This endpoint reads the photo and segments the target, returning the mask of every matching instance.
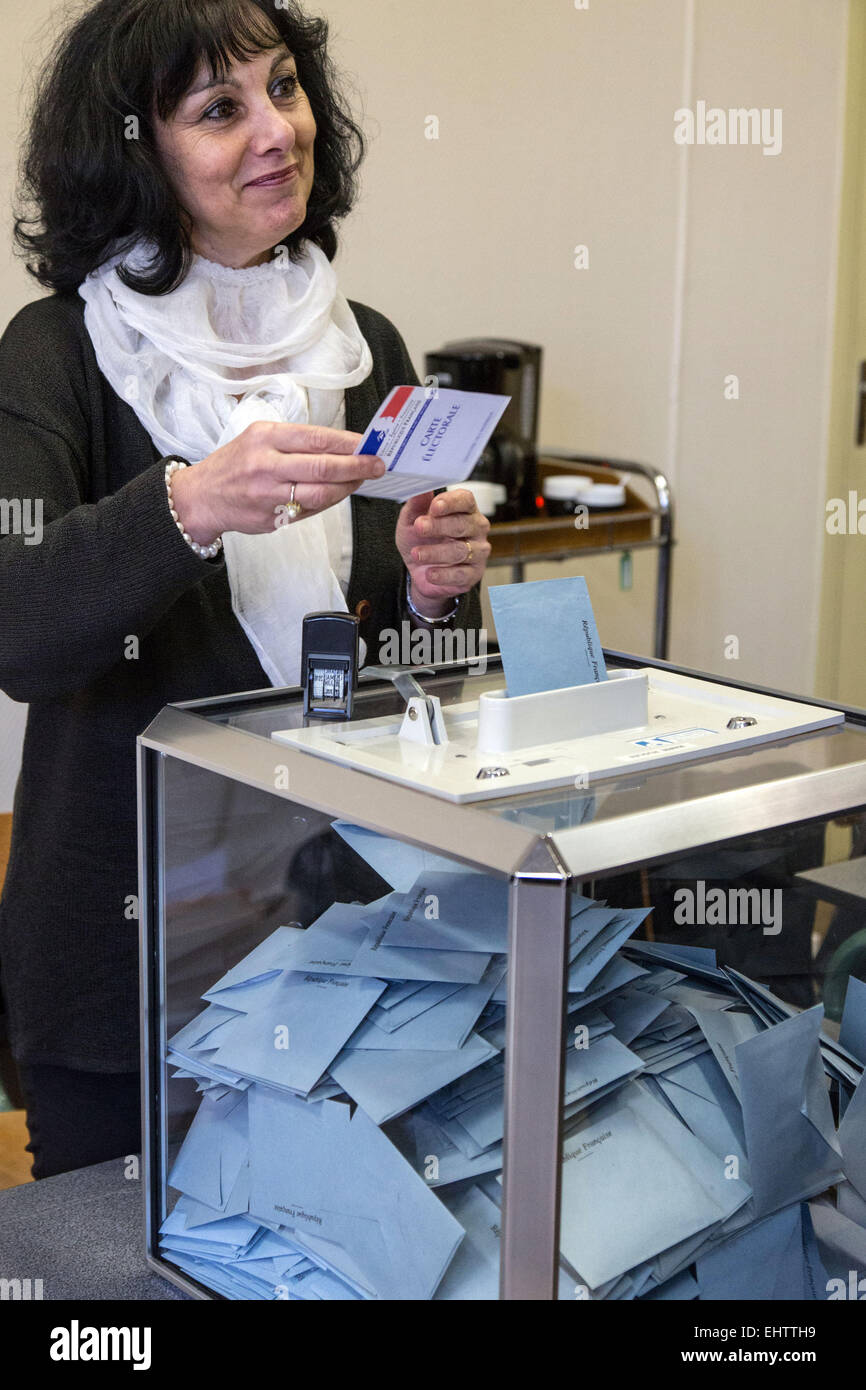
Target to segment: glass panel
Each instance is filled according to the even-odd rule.
[[[163,1097],[169,1162],[197,1147],[205,1121],[220,1106],[227,1111],[218,1161],[208,1135],[192,1168],[182,1162],[166,1195],[165,1257],[228,1297],[497,1297],[501,1200],[506,882],[478,872],[491,840],[476,812],[547,836],[578,877],[572,890],[565,1056],[563,1201],[559,1297],[695,1297],[797,1298],[796,1278],[827,1283],[810,1231],[826,1219],[827,1204],[800,1209],[800,1200],[832,1191],[845,1220],[866,1225],[864,1194],[842,1176],[835,1130],[843,1122],[866,1056],[863,991],[848,984],[866,979],[866,813],[847,806],[866,733],[853,717],[842,727],[731,755],[459,808],[429,798],[406,833],[438,835],[441,810],[454,817],[472,818],[467,865],[366,832],[353,843],[325,814],[168,757],[165,761],[165,1025],[173,1046]],[[291,975],[322,991],[382,987],[303,1091],[286,1077],[342,1013],[276,1016],[266,1008]],[[413,946],[379,941],[376,948],[416,957],[400,974],[350,973],[341,955],[295,956],[300,930],[319,923],[335,906],[344,954],[352,966],[369,930],[419,930]],[[259,739],[302,722],[300,699],[276,692],[196,711]],[[391,1294],[395,1255],[384,1234],[392,1207],[386,1172],[424,1199],[409,1260],[417,1294]],[[755,1262],[730,1243],[750,1240],[757,1217],[773,1219],[775,1236],[804,1251],[806,1264],[763,1285]],[[485,675],[424,678],[448,706],[503,684],[494,659]],[[723,792],[744,791],[769,828],[724,839]],[[325,1124],[347,1124],[355,1141],[365,1126],[376,1160],[341,1164],[338,1129],[326,1144],[309,1128],[314,1114]],[[260,1171],[250,1198],[237,1154],[266,1163],[276,1135],[282,1146],[273,1181],[313,1185],[277,1191],[269,1209]],[[809,804],[810,774],[835,768],[840,816],[795,820]],[[357,717],[392,716],[404,707],[398,692],[361,690]],[[474,978],[450,978],[452,955],[483,962]],[[590,874],[602,829],[611,870]],[[433,1052],[438,1056],[408,1099],[403,1088]],[[776,1025],[799,1031],[774,1054]],[[736,1295],[723,1291],[734,1262],[741,1273]],[[813,1169],[791,1173],[792,1154],[809,1157]],[[439,973],[416,976],[428,951]],[[701,844],[690,821],[693,804],[701,809]],[[762,1132],[755,1117],[769,1107],[774,1119]],[[310,1153],[326,1154],[311,1177]]]
[[[862,809],[835,819],[811,820],[745,836],[582,883],[585,898],[573,897],[568,1007],[561,1251],[571,1290],[560,1298],[787,1299],[828,1296],[833,1278],[847,1278],[845,1229],[863,1236],[865,1196],[842,1175],[853,1172],[866,1138],[862,1119],[843,1120],[866,1061],[866,812]]]
[[[206,716],[213,722],[225,724],[267,738],[275,729],[300,728],[304,725],[302,700],[297,693],[288,698],[282,695],[233,702],[227,707],[218,705],[207,709]],[[419,676],[420,683],[439,697],[443,707],[476,698],[483,692],[504,687],[504,683],[498,657],[479,658],[478,664],[465,673],[434,677],[424,674]],[[392,717],[401,713],[405,707],[405,700],[393,687],[373,688],[362,681],[355,690],[353,719]]]
[[[552,831],[565,830],[584,823],[614,823],[622,817],[646,813],[737,790],[758,792],[761,788],[866,759],[866,727],[852,722],[827,730],[820,730],[753,748],[714,757],[704,757],[666,767],[647,767],[618,776],[576,785],[485,804],[484,808],[504,817],[530,824],[542,818]],[[623,845],[623,858],[629,846]]]
[[[497,1298],[499,1281],[499,1227],[508,884],[444,859],[173,758],[165,759],[164,895],[165,1055],[162,1067],[168,1179],[159,1249],[161,1257],[216,1293],[237,1299]]]
[[[596,869],[582,858],[581,843],[567,834],[585,824],[610,826],[611,841],[616,842],[618,819],[652,812],[738,790],[751,793],[757,807],[765,787],[777,788],[778,784],[866,760],[866,726],[853,715],[844,724],[742,750],[661,767],[647,761],[617,776],[588,781],[578,770],[573,782],[547,790],[492,797],[468,803],[475,811],[557,837],[557,849],[574,874]],[[208,719],[267,739],[275,730],[304,727],[301,698],[274,694],[200,708]],[[463,670],[439,676],[421,675],[423,689],[439,697],[445,709],[504,686],[498,653],[489,655]],[[353,720],[398,717],[406,706],[396,689],[367,689],[362,682],[356,696]],[[794,815],[808,811],[808,788],[802,787]],[[647,857],[643,845],[637,859]],[[624,669],[611,662],[608,670]]]

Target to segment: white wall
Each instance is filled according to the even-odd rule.
[[[545,348],[541,442],[650,462],[666,471],[674,486],[677,520],[671,659],[693,666],[802,692],[812,689],[822,526],[814,524],[824,479],[847,8],[842,0],[590,0],[590,7],[442,0],[431,23],[425,0],[375,7],[391,17],[391,41],[353,0],[330,0],[337,54],[359,75],[369,121],[379,131],[366,167],[366,198],[349,231],[340,264],[346,290],[388,312],[404,333],[417,366],[446,338],[489,333],[541,342]],[[605,645],[649,652],[655,557],[638,552],[631,594],[619,592],[617,558],[588,559],[568,569],[534,566],[529,577],[586,572]],[[701,98],[709,105],[783,108],[783,145],[777,157],[750,146],[680,147],[673,141],[674,111]],[[590,248],[590,270],[572,269],[572,249],[581,242]],[[740,375],[740,401],[723,400],[723,378]],[[440,117],[439,142],[424,139],[428,114]],[[739,662],[724,659],[724,638],[739,637]]]
[[[687,269],[676,479],[681,543],[677,551],[675,657],[685,663],[811,694],[816,656],[824,507],[845,65],[845,5],[839,0],[728,1],[719,3],[697,5],[694,93],[720,105],[783,108],[783,153],[773,158],[754,148],[706,147],[690,151]],[[722,642],[729,633],[740,637],[740,662],[725,662]],[[722,382],[728,372],[739,375],[740,400],[725,401]]]
[[[582,11],[567,0],[546,0],[532,8],[516,0],[443,0],[432,10],[426,0],[329,0],[315,6],[331,19],[334,57],[352,73],[372,145],[363,173],[364,199],[346,226],[338,265],[343,292],[378,307],[398,324],[420,373],[424,354],[449,338],[489,333],[540,342],[545,350],[540,437],[546,443],[652,462],[672,477],[678,514],[671,657],[686,664],[800,691],[811,689],[822,533],[810,512],[823,486],[847,4],[840,0],[594,0]],[[589,558],[578,567],[534,567],[529,576],[585,571],[606,645],[646,653],[651,646],[654,556],[637,552],[632,593],[620,593],[616,557]],[[673,112],[701,98],[718,106],[783,107],[783,151],[775,158],[748,147],[680,148],[673,140]],[[22,65],[40,51],[39,28],[57,13],[50,0],[37,0],[5,25],[0,98],[3,131],[15,130]],[[0,700],[0,812],[11,805],[10,768],[19,731]],[[22,269],[0,256],[6,317],[35,293]],[[0,145],[0,174],[10,194],[15,142],[10,133]],[[740,401],[723,400],[722,378],[732,371],[740,377]],[[739,663],[724,660],[723,639],[733,633],[740,639]],[[589,270],[572,267],[577,244],[589,247]],[[426,117],[439,117],[439,140],[425,139]]]

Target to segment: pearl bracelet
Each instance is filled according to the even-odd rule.
[[[214,558],[222,548],[223,544],[222,540],[219,536],[209,546],[203,546],[194,541],[185,530],[174,507],[172,493],[171,478],[176,471],[190,466],[187,461],[173,456],[166,465],[165,472],[165,482],[170,513],[184,539],[196,554],[205,559]]]

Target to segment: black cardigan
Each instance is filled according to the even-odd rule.
[[[129,896],[137,894],[135,738],[166,703],[267,687],[271,684],[232,610],[225,560],[203,561],[183,540],[168,511],[160,456],[129,404],[116,394],[99,369],[78,296],[55,294],[30,303],[14,316],[0,340],[0,499],[42,499],[44,532],[41,544],[28,545],[23,534],[0,534],[0,690],[29,705],[22,764],[15,795],[10,861],[0,907],[0,966],[13,1052],[20,1060],[98,1071],[131,1071],[138,1067],[137,924],[127,916]],[[352,497],[353,560],[347,603],[358,614],[373,662],[382,630],[405,620],[405,570],[393,540],[398,504]],[[390,387],[419,382],[400,334],[382,314],[353,301],[352,307],[373,355],[373,373],[346,394],[346,429],[362,432]],[[478,588],[461,598],[457,624],[476,628],[482,621]],[[126,657],[132,636],[139,638],[137,660]]]

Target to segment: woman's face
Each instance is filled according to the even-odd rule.
[[[310,104],[298,81],[296,63],[285,48],[261,53],[249,61],[234,64],[223,83],[212,83],[209,70],[204,63],[169,123],[154,118],[156,138],[166,173],[180,201],[192,218],[191,239],[194,250],[209,259],[236,268],[263,263],[270,250],[303,223],[313,182],[316,125]],[[293,165],[295,171],[281,183],[255,184],[262,176],[285,171]]]

